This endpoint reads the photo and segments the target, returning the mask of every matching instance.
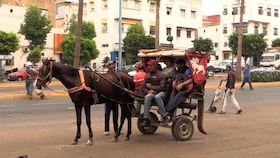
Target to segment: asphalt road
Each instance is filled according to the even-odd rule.
[[[130,141],[124,141],[122,134],[118,143],[110,143],[111,136],[103,136],[103,122],[104,106],[101,104],[92,106],[92,123],[94,135],[94,144],[91,146],[86,146],[87,136],[87,130],[84,117],[83,119],[82,130],[82,138],[77,146],[70,145],[75,135],[76,127],[76,122],[74,109],[69,97],[58,97],[48,98],[44,100],[35,99],[33,100],[23,99],[1,100],[0,107],[0,149],[1,157],[6,158],[16,158],[17,156],[26,154],[31,158],[47,158],[76,157],[83,158],[110,157],[119,158],[128,157],[141,158],[145,157],[154,158],[160,157],[167,158],[234,158],[238,157],[255,158],[272,158],[279,157],[280,139],[279,133],[280,129],[279,106],[279,97],[280,85],[277,86],[257,87],[252,91],[247,89],[241,90],[237,89],[236,96],[244,112],[240,115],[235,114],[236,110],[231,103],[228,105],[227,114],[223,115],[205,112],[204,127],[208,135],[201,134],[196,128],[193,136],[191,140],[183,142],[176,142],[172,136],[170,128],[165,128],[161,127],[152,135],[144,135],[137,130],[137,119],[133,117],[133,135]],[[208,89],[205,95],[205,109],[206,111],[213,95],[213,89]],[[216,105],[219,111],[222,102],[218,102]],[[122,132],[126,133],[126,124]]]

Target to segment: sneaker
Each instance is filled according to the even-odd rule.
[[[144,118],[142,123],[140,125],[144,127],[146,127],[150,125],[150,120],[146,118]]]
[[[240,110],[238,110],[236,114],[238,114],[242,113],[242,112],[241,108]]]
[[[163,126],[168,126],[169,121],[167,116],[165,116],[161,119],[163,120],[161,121]]]
[[[109,131],[105,131],[104,134],[106,136],[110,135],[109,134]]]
[[[226,114],[226,112],[222,111],[220,111],[219,114]]]

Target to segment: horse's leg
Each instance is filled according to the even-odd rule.
[[[118,137],[120,136],[123,125],[126,117],[125,110],[124,111],[125,105],[121,104],[120,105],[121,109],[121,113],[120,124],[117,131],[116,132],[114,138],[112,138],[111,142],[117,142],[118,141]]]
[[[93,134],[91,126],[91,112],[90,105],[85,105],[84,107],[86,119],[86,123],[88,128],[89,136],[89,138],[86,144],[87,145],[92,145],[93,143]]]
[[[81,116],[82,106],[78,104],[75,103],[76,119],[77,130],[76,135],[72,143],[72,145],[76,145],[78,143],[78,139],[82,138],[81,137]]]
[[[131,111],[127,108],[126,116],[127,120],[127,126],[128,124],[127,131],[126,140],[130,140],[130,136],[132,132],[132,115]],[[129,106],[128,104],[127,106]]]

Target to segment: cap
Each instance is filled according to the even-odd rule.
[[[185,60],[181,59],[178,59],[176,62],[176,64],[185,64],[186,63]]]
[[[143,68],[143,63],[141,62],[136,62],[134,66],[134,67],[139,69]]]
[[[115,64],[115,61],[110,61],[112,60],[108,61],[106,64],[106,67],[110,66],[111,64]]]
[[[151,60],[149,60],[147,64],[150,65],[157,65],[157,61],[153,59]]]

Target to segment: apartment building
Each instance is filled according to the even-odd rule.
[[[199,32],[199,36],[205,38],[209,38],[213,41],[216,54],[217,63],[222,60],[227,59],[231,59],[233,58],[231,50],[228,45],[228,39],[230,35],[234,32],[238,32],[238,30],[240,19],[240,12],[241,0],[228,0],[226,1],[221,1],[221,6],[222,6],[220,15],[213,15],[212,17],[205,17],[203,21],[203,26]],[[267,40],[268,48],[271,47],[271,44],[274,39],[279,38],[280,21],[279,17],[280,1],[278,0],[245,0],[244,9],[245,12],[243,16],[243,33],[246,34],[262,33],[265,34],[265,39]],[[220,22],[214,19],[212,19],[216,16],[220,16]]]
[[[101,66],[102,61],[106,56],[110,57],[114,54],[118,54],[119,41],[119,37],[125,38],[128,28],[132,25],[138,23],[143,24],[147,35],[155,36],[156,6],[156,0],[123,0],[121,9],[122,17],[122,31],[119,35],[119,27],[120,5],[119,0],[89,0],[85,1],[84,10],[84,20],[93,22],[95,26],[97,36],[95,39],[98,49],[101,53],[97,59],[92,61],[92,65],[96,65],[97,68]],[[162,0],[160,6],[160,45],[168,45],[170,42],[166,40],[169,35],[173,36],[172,44],[176,48],[186,49],[194,47],[191,41],[198,37],[198,28],[202,26],[201,16],[202,18],[202,4],[201,0]],[[64,7],[62,2],[59,4],[60,8],[66,8],[60,11],[65,13],[65,19],[70,16],[74,6],[75,2],[65,4],[69,7]]]
[[[125,38],[128,28],[132,25],[138,23],[142,23],[145,29],[147,35],[155,36],[156,6],[156,0],[122,0],[122,5],[121,9],[122,15],[122,31],[119,35],[119,19],[120,5],[119,0],[84,0],[83,20],[93,22],[95,26],[97,37],[94,39],[97,45],[97,49],[101,52],[98,58],[92,61],[91,65],[101,69],[102,61],[106,56],[110,57],[112,53],[118,51],[119,37]],[[162,0],[160,6],[160,34],[159,39],[162,46],[170,44],[167,40],[167,36],[173,36],[172,44],[176,48],[186,49],[194,47],[191,41],[198,37],[198,28],[202,28],[202,4],[201,0]],[[78,13],[78,0],[49,0],[47,1],[36,1],[35,5],[39,5],[40,8],[46,8],[48,14],[55,19],[53,23],[54,27],[47,38],[46,48],[43,53],[45,57],[51,57],[59,60],[60,54],[58,53],[54,53],[54,45],[55,35],[60,34],[65,34],[64,31],[72,15]],[[4,31],[9,31],[17,33],[20,25],[23,21],[26,7],[34,2],[34,0],[22,0],[20,1],[4,0],[0,8],[1,18],[1,22],[0,29]],[[22,67],[26,61],[27,53],[24,48],[28,45],[28,42],[20,35],[21,39],[21,44],[22,49],[12,54],[14,64],[7,67]],[[55,8],[50,9],[40,5],[55,6]],[[8,11],[11,9],[14,11],[12,14]],[[4,23],[9,20],[12,23]]]
[[[279,37],[280,21],[279,15],[280,5],[280,0],[245,0],[244,8],[243,23],[243,33],[248,34],[258,34],[262,33],[265,34],[265,38],[267,41],[268,47],[271,47],[271,41]],[[239,23],[240,19],[240,7],[241,3],[240,0],[233,0],[229,1],[222,1],[221,20],[221,50],[222,50],[221,55],[223,59],[231,59],[231,50],[228,46],[228,37],[234,32],[238,32]]]

